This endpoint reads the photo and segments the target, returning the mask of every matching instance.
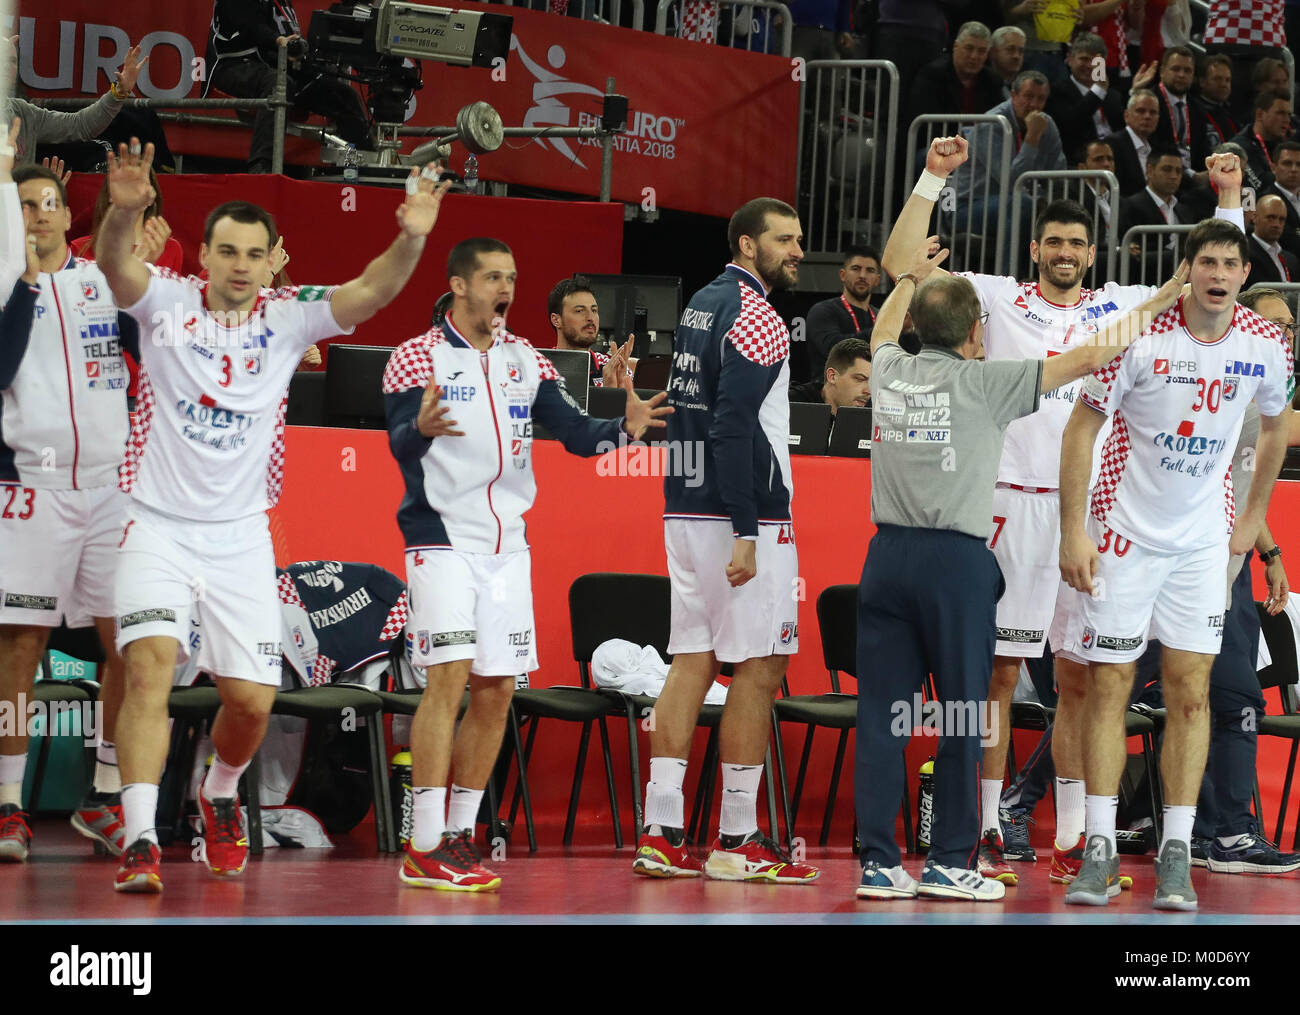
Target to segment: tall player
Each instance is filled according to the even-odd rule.
[[[796,553],[791,512],[792,487],[789,454],[789,334],[767,297],[773,289],[793,286],[803,254],[798,214],[782,201],[760,197],[742,206],[731,218],[727,234],[733,258],[721,275],[692,298],[676,330],[668,397],[675,410],[666,434],[671,442],[696,442],[707,454],[702,484],[671,473],[665,479],[665,539],[671,588],[670,672],[654,711],[644,834],[639,841],[633,871],[650,877],[697,877],[702,867],[685,846],[682,782],[701,705],[722,661],[736,664],[719,732],[723,790],[720,833],[702,869],[708,877],[721,880],[807,883],[819,876],[816,867],[793,861],[757,829],[756,799],[770,732],[771,707],[790,655],[797,651]]]
[[[1064,630],[1065,649],[1093,663],[1086,737],[1086,848],[1082,867],[1065,895],[1067,903],[1100,905],[1119,892],[1115,829],[1118,785],[1125,758],[1123,716],[1148,633],[1163,645],[1162,682],[1169,713],[1160,763],[1166,802],[1156,873],[1155,908],[1193,911],[1198,901],[1190,877],[1190,842],[1209,736],[1207,694],[1211,667],[1222,643],[1229,554],[1244,554],[1254,546],[1286,451],[1293,356],[1280,328],[1235,301],[1249,270],[1249,249],[1244,233],[1228,223],[1207,219],[1188,235],[1185,252],[1191,267],[1191,293],[1155,320],[1139,342],[1085,381],[1064,433],[1061,457],[1061,575],[1076,590]],[[1230,465],[1247,406],[1253,399],[1260,410],[1260,429],[1250,496],[1238,514]],[[1090,504],[1085,504],[1094,446],[1106,415],[1114,420]]]
[[[179,653],[184,659],[192,610],[205,628],[199,664],[216,678],[223,703],[211,730],[216,756],[198,795],[209,869],[219,875],[240,873],[249,852],[237,794],[237,781],[262,739],[281,673],[280,614],[272,547],[265,512],[278,501],[283,472],[283,430],[287,385],[307,346],[353,329],[395,298],[415,269],[445,192],[413,169],[404,203],[397,208],[398,238],[354,280],[336,287],[259,288],[275,225],[264,209],[237,201],[219,206],[208,216],[200,257],[209,280],[181,279],[131,255],[133,214],[154,199],[147,172],[154,152],[134,141],[109,162],[110,207],[101,227],[96,256],[118,302],[151,336],[142,344],[138,410],[121,473],[121,486],[132,498],[120,546],[116,592],[117,642],[126,659],[126,693],[118,730],[127,844],[114,887],[121,892],[158,892],[162,886],[155,822],[158,782],[167,752],[167,699]]]
[[[1010,732],[1010,705],[1022,660],[1042,657],[1062,584],[1058,570],[1058,482],[1061,436],[1081,382],[1075,382],[1044,395],[1037,411],[1007,427],[994,500],[994,537],[989,541],[1006,580],[1006,592],[998,604],[996,654],[988,701],[988,727],[998,735],[985,749],[980,786],[983,834],[979,867],[986,875],[1013,885],[1019,878],[1005,861],[999,807]],[[1081,283],[1096,257],[1091,215],[1075,202],[1054,201],[1038,214],[1029,255],[1037,267],[1037,282],[1019,282],[1015,278],[967,273],[988,316],[984,342],[988,360],[1039,358],[1069,351],[1114,315],[1125,313],[1153,296],[1155,287],[1108,284],[1098,290],[1084,290]],[[1052,746],[1056,774],[1056,838],[1050,878],[1068,884],[1082,863],[1084,808],[1082,730],[1087,684],[1087,666],[1058,654],[1054,667],[1059,696]],[[894,226],[882,258],[892,277],[907,267],[911,253],[928,235],[930,213],[950,174],[968,159],[965,138],[935,138],[927,155],[926,169]],[[1208,165],[1220,199],[1217,214],[1244,228],[1240,201],[1241,171],[1234,156],[1212,156]],[[1015,859],[1035,860],[1032,849]]]

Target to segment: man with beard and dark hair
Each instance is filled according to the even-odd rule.
[[[875,249],[865,246],[849,246],[844,252],[839,277],[843,287],[841,295],[819,302],[809,309],[806,321],[806,336],[809,343],[810,378],[819,382],[823,380],[828,356],[832,348],[843,339],[870,333],[876,314],[869,301],[871,295],[881,280],[880,255]]]
[[[739,208],[727,228],[732,259],[720,276],[692,297],[675,332],[667,436],[669,448],[700,448],[703,456],[699,470],[668,469],[665,480],[665,543],[671,588],[670,674],[655,707],[644,831],[639,840],[632,870],[638,875],[663,878],[707,876],[717,880],[802,884],[818,878],[818,868],[793,860],[758,830],[756,803],[771,726],[771,705],[798,644],[798,605],[793,596],[798,567],[791,512],[791,469],[789,451],[789,332],[767,298],[772,289],[793,287],[803,255],[801,226],[795,209],[774,198],[757,198]],[[685,844],[683,784],[699,712],[721,662],[735,667],[721,722],[719,747],[723,792],[719,835],[703,866]]]
[[[634,373],[636,362],[630,358],[633,341],[631,335],[623,348],[613,342],[610,353],[599,352],[592,347],[599,338],[600,317],[598,303],[589,281],[585,276],[576,274],[557,283],[549,295],[547,307],[550,322],[555,331],[555,348],[563,350],[588,351],[591,359],[590,385],[596,387],[620,387],[623,373]]]
[[[1174,46],[1167,49],[1162,56],[1159,71],[1159,81],[1154,88],[1160,99],[1158,124],[1151,140],[1173,144],[1179,153],[1185,174],[1190,177],[1197,167],[1202,166],[1211,149],[1206,145],[1207,127],[1201,107],[1190,102],[1190,90],[1195,74],[1195,59],[1191,50],[1184,46]]]

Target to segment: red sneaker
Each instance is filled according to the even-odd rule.
[[[639,839],[632,870],[634,874],[655,878],[698,878],[702,871],[701,861],[690,852],[685,842],[684,832],[680,829],[664,829],[655,824]],[[657,830],[662,834],[652,834],[652,830]],[[678,844],[674,844],[673,839],[679,840]]]
[[[96,855],[106,851],[113,856],[120,856],[125,848],[125,829],[120,794],[111,794],[97,800],[89,798],[83,801],[71,818],[72,827],[82,835],[94,841]]]
[[[482,866],[476,849],[466,834],[447,831],[434,850],[418,851],[410,841],[405,846],[405,858],[398,876],[403,883],[416,887],[448,891],[477,892],[495,891],[501,883],[500,876]]]
[[[1070,884],[1077,875],[1082,865],[1085,836],[1080,835],[1074,847],[1068,850],[1063,850],[1054,838],[1053,845],[1053,856],[1049,876],[1052,882],[1060,884]],[[1119,877],[1119,883],[1122,890],[1131,890],[1133,882],[1131,877],[1121,873]]]
[[[775,842],[756,831],[737,847],[724,848],[720,838],[716,840],[704,865],[704,873],[710,879],[732,881],[765,881],[778,884],[798,884],[809,883],[817,879],[820,873],[818,868],[804,863],[794,862]]]
[[[1018,875],[1005,860],[1003,854],[1003,843],[1000,835],[996,830],[988,829],[979,845],[977,868],[980,874],[986,878],[999,881],[1012,887],[1018,883]]]
[[[28,820],[28,814],[17,805],[7,804],[0,807],[0,862],[24,862],[28,855],[31,838],[31,832]]]
[[[140,838],[124,851],[115,879],[114,888],[117,892],[161,894],[163,888],[160,869],[161,855],[159,846],[147,839]]]
[[[204,857],[211,872],[219,876],[236,876],[245,869],[248,855],[248,841],[243,825],[239,796],[208,800],[201,789],[197,793],[203,829]]]

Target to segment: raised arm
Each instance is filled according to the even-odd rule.
[[[969,157],[968,142],[963,136],[935,138],[931,143],[926,160],[926,168],[896,221],[887,241],[882,257],[882,267],[894,279],[909,266],[914,252],[927,235],[931,213],[951,173],[955,172]]]
[[[1077,399],[1063,435],[1059,484],[1061,538],[1059,553],[1059,563],[1062,579],[1073,588],[1091,594],[1099,560],[1096,544],[1087,534],[1085,529],[1087,490],[1092,468],[1093,448],[1106,416]]]
[[[1230,153],[1209,156],[1206,163],[1209,181],[1218,198],[1215,217],[1231,222],[1244,232],[1245,228],[1244,212],[1242,205],[1243,169],[1237,156]]]
[[[423,170],[413,168],[407,180],[407,197],[396,213],[400,233],[389,248],[369,263],[360,276],[338,287],[331,296],[330,304],[335,320],[345,331],[367,320],[394,299],[410,279],[424,250],[426,239],[437,220],[441,202],[451,182],[437,185],[427,167]]]
[[[943,270],[938,267],[950,252],[947,248],[939,249],[938,236],[931,236],[921,240],[913,251],[907,269],[898,273],[895,286],[879,312],[871,334],[870,349],[873,359],[879,346],[887,342],[897,342],[916,290],[932,272]]]
[[[11,387],[29,343],[35,307],[40,290],[37,284],[40,272],[40,263],[35,251],[35,239],[28,245],[25,270],[14,286],[0,314],[0,391]]]
[[[23,214],[16,186],[11,177],[21,120],[14,118],[11,124],[7,143],[0,146],[0,292],[8,292],[25,269],[27,262],[27,247]]]
[[[110,204],[101,223],[95,250],[98,266],[103,272],[119,307],[128,308],[137,304],[147,291],[151,276],[144,262],[134,255],[134,224],[137,214],[153,202],[155,193],[148,176],[154,153],[154,146],[148,143],[141,154],[139,139],[132,137],[130,146],[121,145],[118,153],[109,155],[108,180]]]

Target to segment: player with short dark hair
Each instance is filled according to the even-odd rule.
[[[590,386],[621,387],[622,373],[635,371],[635,361],[629,358],[633,342],[632,336],[624,347],[613,344],[613,354],[596,351],[593,346],[599,339],[600,315],[596,297],[587,278],[580,274],[562,280],[555,285],[548,297],[547,309],[550,323],[555,330],[556,349],[588,351],[591,359]]]
[[[809,309],[805,323],[805,337],[808,343],[810,375],[811,382],[819,384],[824,381],[830,351],[842,339],[857,336],[869,336],[877,314],[870,302],[871,293],[879,286],[882,277],[879,251],[870,246],[855,245],[844,248],[839,275],[843,290],[838,296],[816,303]]]

